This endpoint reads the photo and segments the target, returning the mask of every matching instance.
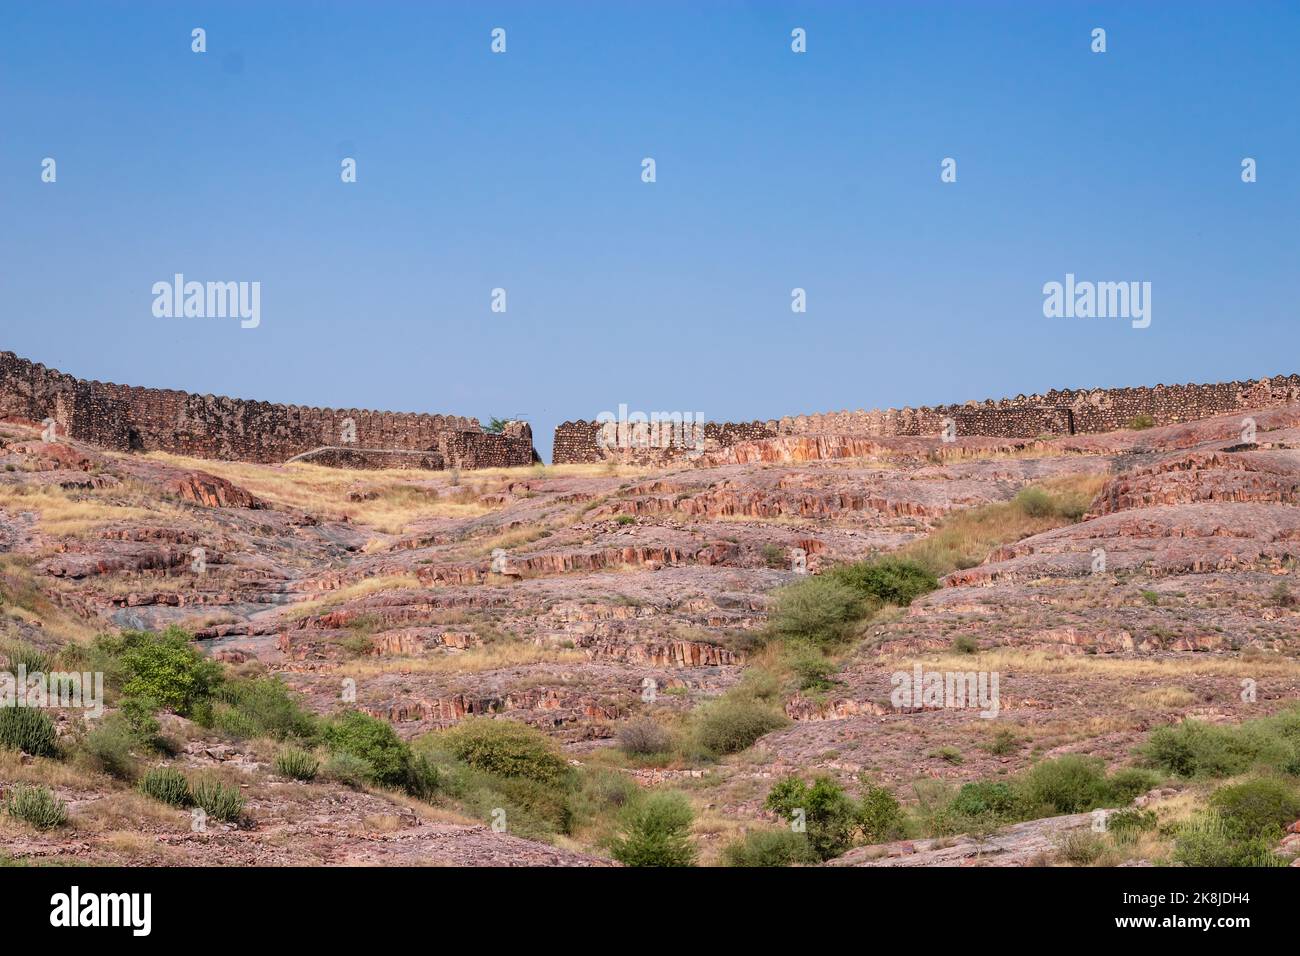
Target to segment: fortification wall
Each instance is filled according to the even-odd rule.
[[[448,467],[475,468],[526,465],[534,460],[531,431],[525,423],[511,423],[504,434],[486,434],[476,419],[456,416],[306,407],[80,380],[8,352],[0,352],[0,418],[16,418],[39,422],[52,417],[68,437],[117,451],[162,451],[202,458],[274,463],[326,446],[347,446],[349,461],[379,459],[365,449],[437,452],[430,456],[396,456],[389,460],[411,462],[410,468],[422,461]]]
[[[1104,432],[1123,428],[1139,416],[1149,416],[1156,425],[1173,424],[1237,411],[1265,408],[1300,402],[1300,375],[1289,375],[1249,381],[1128,388],[1051,390],[1047,393],[946,406],[823,413],[750,423],[709,423],[704,430],[711,444],[707,450],[770,435],[850,434],[877,437],[941,435],[950,419],[957,436],[1029,438],[1045,435]],[[613,457],[652,461],[679,454],[671,449],[637,447],[623,442],[598,441],[601,425],[593,421],[576,421],[557,426],[553,456],[556,463],[604,460]]]

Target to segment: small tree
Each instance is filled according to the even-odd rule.
[[[688,801],[682,794],[673,792],[652,793],[634,804],[625,811],[621,833],[611,842],[610,848],[615,859],[629,866],[682,867],[693,866],[697,854],[688,834],[694,816]]]
[[[793,824],[801,822],[813,849],[823,861],[843,854],[851,845],[854,833],[859,825],[859,810],[837,782],[826,776],[817,777],[810,786],[794,775],[779,781],[768,794],[766,807]]]

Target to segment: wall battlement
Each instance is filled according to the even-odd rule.
[[[704,429],[705,451],[759,438],[789,435],[847,434],[873,437],[940,436],[950,419],[955,436],[1030,438],[1046,435],[1105,432],[1123,428],[1139,416],[1149,416],[1156,425],[1174,424],[1242,410],[1266,408],[1300,402],[1300,374],[1248,381],[1107,389],[1069,389],[1012,398],[933,407],[834,412],[744,423],[708,423]],[[615,457],[638,460],[670,460],[690,451],[676,445],[644,447],[623,447],[609,431],[601,442],[601,425],[594,420],[561,423],[554,435],[554,463],[598,461]]]
[[[84,380],[0,351],[0,417],[40,422],[50,417],[58,422],[60,432],[74,439],[118,451],[163,451],[200,458],[275,463],[318,449],[345,445],[350,453],[332,456],[324,453],[313,459],[321,463],[365,467],[483,468],[528,465],[535,460],[530,426],[521,422],[509,422],[502,433],[486,433],[475,418],[433,414],[305,407]],[[384,452],[426,452],[421,455],[388,454]]]

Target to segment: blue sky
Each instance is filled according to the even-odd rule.
[[[576,3],[171,3],[7,3],[0,15],[0,347],[87,378],[295,403],[529,418],[545,458],[555,423],[619,408],[694,412],[716,420],[965,400],[1066,387],[1208,381],[1298,371],[1300,5],[1293,3]],[[1070,272],[1085,280],[1152,282],[1152,325],[1140,330],[1121,319],[1044,319],[1042,286]],[[155,318],[151,286],[179,272],[194,280],[262,282],[262,325],[242,330],[237,320]],[[358,183],[340,182],[342,157],[357,158]],[[206,28],[208,53],[191,53],[191,28]],[[939,182],[942,158],[957,159],[957,183]],[[1257,159],[1258,183],[1241,182],[1242,157]],[[489,51],[492,28],[507,29],[507,53]],[[1107,29],[1107,53],[1090,52],[1092,28]],[[792,28],[806,28],[808,53],[790,51]],[[790,312],[793,287],[807,289],[807,313]],[[41,183],[42,158],[57,159],[57,183]],[[508,312],[490,311],[492,288],[507,289]],[[657,183],[641,182],[642,158],[656,159]]]

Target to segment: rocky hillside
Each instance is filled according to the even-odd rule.
[[[0,784],[7,794],[45,787],[68,819],[45,828],[14,812],[0,819],[8,856],[123,863],[565,865],[646,861],[636,845],[654,798],[678,800],[682,861],[880,863],[1186,861],[1210,807],[1216,826],[1234,824],[1221,792],[1279,778],[1295,799],[1300,721],[1275,717],[1300,697],[1296,553],[1300,545],[1300,407],[1258,410],[1255,442],[1241,443],[1241,415],[1142,430],[1036,440],[785,436],[744,443],[664,470],[601,464],[442,473],[242,464],[111,453],[0,424],[0,537],[5,643],[11,660],[108,672],[108,714],[94,722],[74,709],[53,709],[56,745],[36,754],[0,734]],[[114,644],[99,636],[172,629],[220,666],[205,694],[176,706],[142,692],[153,644]],[[997,675],[996,709],[896,702],[896,675],[928,672]],[[189,802],[162,802],[143,779],[161,767],[239,791],[242,809],[196,830]],[[1276,823],[1222,841],[1286,863],[1300,838],[1284,834],[1300,812],[1283,798]],[[384,745],[420,783],[385,775],[340,715],[359,714],[396,731]],[[822,776],[836,812],[791,829],[779,794]],[[1138,819],[1133,840],[1093,829],[1098,809]],[[1231,759],[1215,764],[1179,736],[1201,725]],[[1063,798],[1044,781],[1055,770],[1087,779]],[[284,754],[290,748],[319,766],[295,781]],[[1254,724],[1268,729],[1269,746],[1241,746]]]

